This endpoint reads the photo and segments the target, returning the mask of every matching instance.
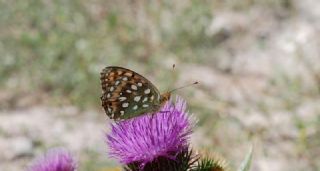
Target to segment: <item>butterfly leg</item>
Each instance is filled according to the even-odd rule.
[[[151,120],[153,120],[155,115],[156,115],[156,113],[152,113],[151,116]]]

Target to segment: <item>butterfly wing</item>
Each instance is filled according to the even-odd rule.
[[[148,80],[139,74],[131,70],[125,68],[119,67],[111,66],[105,68],[102,70],[100,79],[103,92],[101,99],[103,108],[108,116],[112,119],[126,119],[141,115],[145,113],[151,112],[160,105],[160,94],[157,88]]]

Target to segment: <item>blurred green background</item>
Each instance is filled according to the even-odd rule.
[[[109,160],[103,134],[107,129],[108,121],[100,105],[101,92],[99,74],[103,67],[113,65],[127,67],[145,76],[153,82],[162,92],[198,80],[200,85],[181,90],[175,93],[186,99],[190,110],[199,121],[192,138],[192,144],[196,150],[218,153],[228,161],[231,168],[235,168],[244,157],[251,144],[254,144],[253,171],[320,171],[320,147],[320,36],[320,2],[313,0],[300,1],[296,0],[191,0],[187,1],[179,0],[148,1],[130,0],[121,1],[99,0],[87,1],[83,0],[67,1],[36,0],[22,1],[10,1],[2,0],[0,4],[0,151],[0,170],[21,170],[26,167],[34,157],[55,146],[65,146],[75,154],[80,164],[80,170],[100,170],[117,165],[115,161]],[[172,64],[176,64],[176,69],[172,71]]]

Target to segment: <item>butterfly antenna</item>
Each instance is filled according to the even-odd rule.
[[[176,65],[174,63],[172,66],[172,75],[174,73]],[[168,87],[166,91],[167,92],[173,92],[171,91],[173,90],[169,91]]]
[[[169,91],[169,93],[171,93],[177,90],[185,88],[191,86],[198,84],[200,83],[197,81],[196,82],[182,86]]]

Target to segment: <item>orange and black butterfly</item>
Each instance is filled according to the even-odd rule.
[[[137,73],[131,70],[121,67],[112,66],[104,68],[102,71],[100,79],[103,93],[101,97],[102,105],[107,115],[112,119],[118,120],[119,119],[129,119],[147,113],[153,113],[159,111],[160,109],[170,98],[171,93],[169,92],[165,93],[161,95],[158,89],[148,80],[144,77]]]

